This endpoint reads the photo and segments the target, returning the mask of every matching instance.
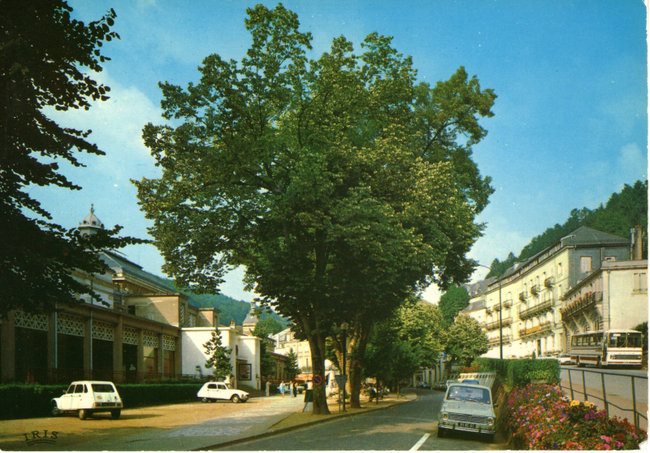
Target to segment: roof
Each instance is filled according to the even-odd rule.
[[[564,246],[578,246],[601,245],[618,245],[625,246],[629,245],[629,240],[625,238],[608,233],[600,231],[584,226],[582,226],[560,240],[561,244]]]
[[[465,312],[469,312],[478,310],[486,308],[485,307],[485,300],[480,300],[478,301],[472,302],[466,307],[462,310],[460,311]]]
[[[178,294],[182,292],[176,288],[172,282],[168,280],[146,271],[139,265],[132,262],[122,255],[114,251],[103,251],[99,256],[114,272],[132,276],[149,284],[171,294]],[[199,304],[186,294],[182,293],[188,298],[188,303],[196,308],[200,308]]]
[[[504,273],[499,279],[503,279],[512,275],[520,269],[525,267],[530,263],[536,260],[541,256],[547,253],[552,249],[559,246],[560,248],[569,247],[607,246],[629,246],[629,240],[625,238],[590,228],[585,226],[581,226],[549,247],[539,252],[525,261],[514,266]]]

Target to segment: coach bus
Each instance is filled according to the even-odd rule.
[[[634,330],[610,330],[606,331],[596,331],[573,335],[571,337],[569,354],[574,362],[579,366],[589,365],[602,366],[626,366],[641,367],[642,361],[642,333]]]

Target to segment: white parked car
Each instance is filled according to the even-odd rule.
[[[201,399],[203,402],[207,402],[219,400],[229,400],[235,403],[240,402],[246,402],[249,397],[249,393],[241,390],[235,389],[227,382],[206,382],[197,393],[197,397]]]
[[[490,388],[481,385],[460,383],[453,383],[448,386],[439,416],[438,429],[438,436],[443,437],[447,431],[464,431],[484,434],[492,442],[496,429],[496,417]]]
[[[78,413],[79,418],[83,420],[89,416],[96,412],[110,412],[113,419],[116,419],[120,417],[123,404],[119,394],[113,383],[109,381],[75,381],[70,384],[65,394],[57,398],[52,398],[52,414],[56,415],[67,412],[74,412]]]

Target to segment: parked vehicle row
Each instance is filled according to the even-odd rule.
[[[75,381],[70,384],[64,394],[51,400],[51,415],[56,415],[68,413],[76,413],[80,419],[84,420],[95,413],[110,412],[113,419],[119,419],[123,406],[123,402],[114,383],[109,381],[97,381],[86,380],[82,381]],[[219,400],[229,400],[235,403],[248,401],[249,393],[232,387],[228,382],[206,382],[197,393],[197,397],[203,402],[211,402]]]

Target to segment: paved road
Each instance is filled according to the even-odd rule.
[[[119,420],[111,420],[110,415],[98,414],[86,420],[80,420],[74,416],[65,416],[12,420],[0,420],[0,450],[38,450],[42,451],[61,450],[91,451],[104,450],[120,451],[131,450],[168,450],[183,451],[201,448],[219,443],[261,434],[288,415],[300,410],[304,404],[302,398],[274,397],[253,398],[243,405],[224,402],[204,404],[198,402],[128,409],[124,410]]]
[[[346,418],[342,418],[289,432],[268,437],[258,440],[228,446],[225,450],[257,451],[262,450],[285,450],[289,451],[304,450],[408,450],[413,448],[421,450],[496,450],[505,448],[505,444],[493,443],[489,443],[474,435],[455,435],[441,439],[437,439],[437,418],[443,395],[441,391],[421,390],[417,400],[382,410]]]

